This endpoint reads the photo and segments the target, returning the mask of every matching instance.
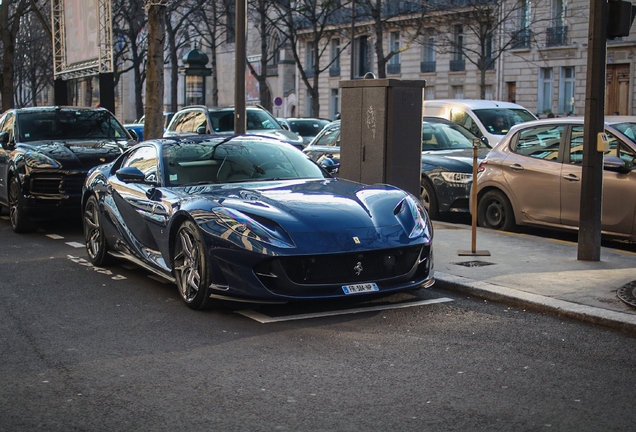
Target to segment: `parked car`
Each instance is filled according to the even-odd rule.
[[[203,134],[210,134],[230,136],[234,134],[234,107],[216,108],[209,108],[202,106],[190,106],[176,113],[163,136],[170,137]],[[246,110],[246,133],[269,136],[281,140],[296,147],[300,150],[304,149],[303,139],[291,131],[284,129],[272,115],[266,110],[257,106],[248,106]]]
[[[483,227],[507,231],[512,230],[518,225],[528,225],[577,230],[579,221],[583,152],[584,122],[582,118],[567,117],[534,121],[515,126],[506,138],[493,148],[480,166],[478,181],[478,223]],[[606,122],[605,129],[609,139],[609,150],[604,153],[602,216],[602,234],[636,240],[636,176],[632,170],[636,156],[636,143],[614,126]]]
[[[308,145],[319,132],[327,125],[331,123],[331,121],[326,119],[312,118],[278,118],[279,123],[291,131],[302,137],[304,145]]]
[[[166,129],[171,120],[175,113],[171,112],[163,112],[163,124],[164,130]],[[142,124],[142,126],[145,122],[145,115],[143,115],[134,123],[138,124]]]
[[[423,115],[439,117],[453,121],[463,126],[479,137],[486,137],[489,146],[493,147],[499,142],[512,126],[516,124],[537,119],[530,111],[515,103],[498,101],[484,100],[458,99],[452,100],[423,100]]]
[[[82,185],[90,168],[112,160],[123,153],[124,149],[137,142],[107,109],[100,108],[58,107],[36,107],[7,110],[0,119],[0,205],[8,207],[12,227],[15,232],[26,232],[36,230],[36,220],[79,215]]]
[[[432,219],[438,218],[440,214],[452,212],[463,213],[469,212],[469,201],[473,170],[473,140],[478,138],[465,128],[453,122],[438,117],[424,117],[422,128],[422,166],[420,199]],[[335,121],[326,127],[304,150],[307,155],[333,174],[338,173],[340,160],[340,121]],[[489,150],[483,139],[479,139],[478,161],[482,160]]]
[[[418,288],[432,285],[432,229],[426,213],[415,197],[395,187],[387,185],[368,186],[332,177],[301,153],[282,141],[254,135],[214,137],[210,135],[145,141],[122,155],[115,161],[92,170],[83,189],[84,231],[89,260],[95,265],[103,265],[112,256],[133,261],[176,283],[182,299],[192,309],[206,308],[218,299],[284,303],[294,300],[343,297],[364,294],[370,295]]]

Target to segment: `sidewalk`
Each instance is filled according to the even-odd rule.
[[[491,256],[459,256],[458,251],[472,251],[472,226],[434,221],[434,259],[436,287],[466,293],[473,296],[608,327],[636,335],[636,308],[622,301],[617,295],[618,290],[636,279],[636,253],[603,247],[600,261],[577,261],[578,244],[520,233],[508,233],[478,228],[476,236],[476,251],[487,250]]]

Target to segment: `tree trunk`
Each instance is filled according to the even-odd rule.
[[[148,5],[148,58],[146,76],[146,99],[145,114],[144,139],[151,139],[163,137],[163,107],[164,85],[163,67],[164,67],[163,57],[166,31],[166,6],[155,4]]]

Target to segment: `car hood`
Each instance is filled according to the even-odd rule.
[[[466,172],[472,171],[473,159],[473,149],[449,149],[445,150],[426,151],[422,152],[422,165],[424,166],[431,165],[444,167],[451,171]],[[480,148],[478,151],[478,162],[481,162],[486,156],[490,149],[488,148]]]
[[[128,143],[125,141],[118,143],[114,141],[104,140],[100,141],[92,140],[67,140],[65,141],[41,141],[26,143],[20,143],[18,149],[24,154],[31,158],[43,155],[54,160],[58,164],[65,169],[89,168],[101,164],[109,162],[121,155],[125,147]]]
[[[282,129],[267,129],[263,130],[249,130],[248,133],[262,135],[275,138],[279,140],[293,144],[302,146],[304,142],[302,137],[293,132]]]
[[[258,182],[188,188],[184,186],[183,191],[205,199],[205,203],[191,203],[198,209],[189,208],[189,213],[199,215],[201,228],[217,232],[230,222],[236,224],[246,223],[251,230],[250,221],[256,221],[263,226],[270,227],[272,232],[280,229],[293,240],[297,254],[300,247],[307,248],[307,253],[316,253],[379,247],[401,246],[416,242],[408,236],[412,228],[412,216],[395,215],[395,210],[408,195],[403,191],[390,185],[377,185],[367,186],[341,179],[314,179]],[[211,224],[210,212],[215,216]]]

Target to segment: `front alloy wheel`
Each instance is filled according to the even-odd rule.
[[[98,201],[95,196],[91,196],[84,207],[83,218],[83,224],[86,247],[90,262],[97,266],[105,265],[109,260],[108,249],[100,219],[100,213]]]
[[[14,232],[19,233],[25,233],[35,231],[36,226],[33,222],[29,220],[24,210],[21,195],[22,195],[20,182],[17,176],[13,176],[10,181],[8,194],[9,210],[9,216]]]
[[[207,287],[209,286],[208,267],[201,238],[198,230],[195,224],[190,221],[185,221],[178,230],[176,236],[173,255],[173,270],[180,296],[187,306],[192,309],[199,310],[205,309],[210,306],[211,301],[207,294]]]

